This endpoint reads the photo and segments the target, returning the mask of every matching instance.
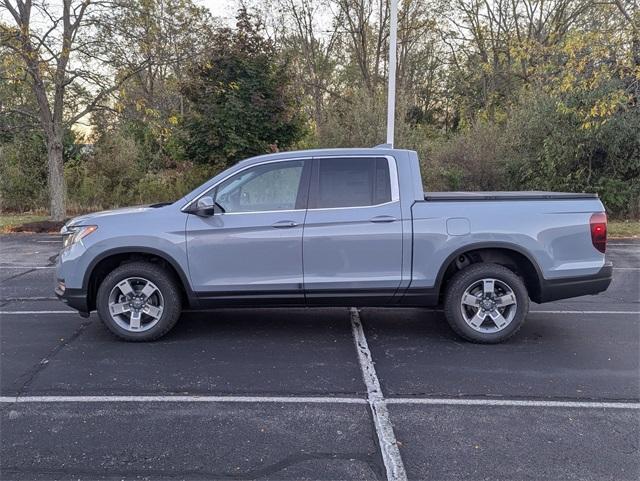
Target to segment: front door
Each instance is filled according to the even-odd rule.
[[[212,189],[209,194],[224,211],[209,217],[202,217],[190,214],[187,223],[187,243],[189,271],[194,290],[203,303],[221,301],[227,304],[236,300],[241,304],[304,302],[302,258],[302,236],[307,198],[309,174],[304,171],[310,168],[311,161],[296,160],[273,162],[252,166],[235,174]]]
[[[303,237],[305,293],[309,304],[375,305],[388,303],[399,286],[402,278],[402,258],[403,236],[396,164],[394,159],[385,157],[334,157],[314,159],[308,208]]]

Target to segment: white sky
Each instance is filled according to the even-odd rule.
[[[196,4],[207,7],[211,12],[214,17],[218,17],[225,21],[230,22],[234,20],[238,5],[238,0],[193,0]]]

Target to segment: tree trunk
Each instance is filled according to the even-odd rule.
[[[63,164],[63,144],[61,135],[55,134],[47,141],[48,159],[48,181],[50,208],[49,213],[52,221],[60,221],[64,220],[66,216],[65,199],[65,186]]]

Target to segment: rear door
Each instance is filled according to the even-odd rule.
[[[338,304],[351,305],[360,303],[371,305],[388,303],[399,286],[402,278],[402,251],[403,237],[397,173],[395,159],[388,157],[327,157],[314,159],[310,186],[309,201],[303,236],[303,260],[305,293],[309,304]]]

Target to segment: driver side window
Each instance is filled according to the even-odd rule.
[[[261,165],[247,169],[229,178],[217,186],[215,194],[215,202],[221,206],[227,213],[290,210],[295,209],[303,168],[304,161],[288,161]]]

